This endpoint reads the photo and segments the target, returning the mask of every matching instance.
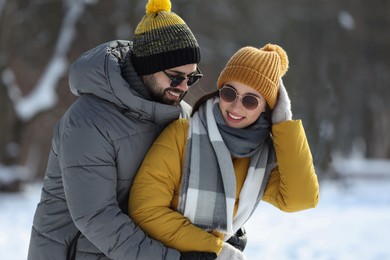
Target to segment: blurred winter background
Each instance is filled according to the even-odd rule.
[[[246,252],[248,259],[371,259],[375,260],[390,259],[389,241],[390,207],[390,0],[355,1],[267,0],[229,0],[199,1],[173,0],[173,10],[181,15],[196,35],[202,49],[202,61],[200,66],[205,76],[186,98],[191,104],[203,94],[213,89],[220,70],[232,54],[243,45],[262,46],[269,42],[283,46],[289,55],[290,67],[284,81],[292,100],[294,116],[303,120],[320,180],[321,198],[318,208],[291,214],[283,213],[263,202],[247,226],[249,240]],[[39,198],[53,126],[75,98],[68,89],[67,76],[69,64],[85,51],[101,43],[115,39],[131,39],[135,27],[143,15],[146,0],[0,0],[0,259],[25,259],[29,241],[29,235],[34,211]]]

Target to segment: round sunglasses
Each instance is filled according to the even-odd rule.
[[[224,85],[219,91],[220,98],[224,101],[229,103],[233,103],[239,97],[241,98],[241,102],[244,107],[248,110],[253,110],[257,108],[262,101],[260,98],[255,96],[251,94],[246,94],[242,96],[238,94],[236,90],[232,87],[227,85]]]
[[[171,80],[171,82],[170,86],[174,88],[175,88],[181,84],[184,80],[188,79],[187,83],[188,87],[189,87],[195,84],[199,79],[203,77],[203,75],[200,70],[201,69],[197,68],[197,71],[188,75],[184,77],[180,75],[173,75],[165,71],[162,72]]]

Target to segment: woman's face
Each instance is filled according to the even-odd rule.
[[[233,128],[244,128],[252,124],[257,120],[261,113],[265,111],[266,103],[265,99],[255,90],[247,85],[234,81],[226,82],[221,89],[225,87],[226,88],[230,88],[228,93],[229,97],[233,97],[229,100],[224,99],[220,89],[220,97],[219,106],[223,116],[225,123],[229,126]],[[254,109],[248,109],[252,103],[253,107],[253,100],[256,104],[256,100],[257,100],[258,104]],[[231,89],[235,90],[238,95],[237,95],[234,101],[234,92],[233,93]],[[248,96],[254,96],[256,99],[255,101],[252,97],[245,97]],[[243,102],[247,104],[247,109],[243,104]]]

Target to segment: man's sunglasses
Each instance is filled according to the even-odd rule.
[[[262,101],[261,99],[251,94],[246,94],[242,96],[238,94],[236,90],[233,87],[226,85],[219,90],[219,94],[222,100],[226,102],[230,103],[234,102],[239,96],[241,98],[241,102],[244,107],[248,110],[253,110],[257,108]]]
[[[197,71],[184,77],[180,75],[174,75],[170,74],[165,71],[162,72],[171,80],[171,82],[170,86],[174,88],[175,88],[181,84],[184,80],[188,79],[187,84],[189,87],[195,84],[199,79],[203,77],[203,75],[200,70],[201,69],[197,68]]]

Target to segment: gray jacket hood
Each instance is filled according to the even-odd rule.
[[[102,44],[83,54],[70,66],[69,79],[70,88],[73,94],[80,95],[88,93],[113,103],[120,107],[138,115],[138,117],[147,120],[152,121],[158,124],[164,123],[164,120],[171,121],[171,118],[179,117],[182,110],[181,108],[150,101],[138,94],[134,89],[145,87],[134,69],[130,69],[134,75],[129,83],[122,77],[121,72],[120,63],[125,59],[126,55],[132,51],[132,42],[117,40]]]

